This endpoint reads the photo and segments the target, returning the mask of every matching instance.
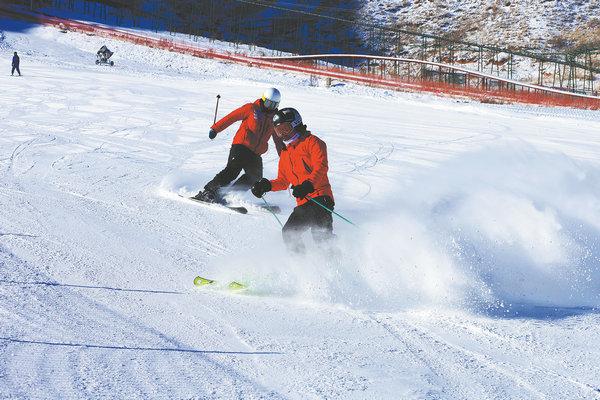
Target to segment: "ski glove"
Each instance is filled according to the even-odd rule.
[[[302,184],[294,186],[292,186],[292,193],[294,197],[299,198],[304,198],[315,190],[313,185],[309,180],[305,180]]]
[[[264,178],[262,178],[262,179],[258,181],[252,186],[251,190],[254,195],[258,198],[260,198],[267,192],[271,191],[272,188],[271,183],[268,179]]]
[[[213,129],[211,128],[209,132],[209,135],[208,135],[211,140],[212,140],[217,136],[217,132]]]

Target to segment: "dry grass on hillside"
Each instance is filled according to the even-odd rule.
[[[600,19],[595,19],[573,30],[554,37],[549,42],[550,45],[557,50],[564,51],[568,51],[588,49],[596,49],[600,50]]]

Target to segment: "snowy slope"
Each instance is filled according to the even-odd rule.
[[[600,398],[599,338],[600,276],[600,112],[483,105],[340,84],[330,89],[308,86],[310,78],[226,64],[45,28],[14,32],[18,24],[0,19],[0,54],[6,73],[13,50],[21,52],[23,78],[0,75],[0,398],[315,398],[420,398],[443,399]],[[220,115],[257,96],[271,84],[282,90],[284,106],[298,107],[310,129],[327,141],[337,210],[360,225],[359,230],[336,218],[339,254],[334,258],[315,250],[304,259],[294,259],[283,250],[278,224],[272,216],[251,206],[258,201],[246,195],[236,200],[252,208],[246,216],[183,202],[176,194],[194,193],[224,165],[234,128],[209,142],[206,134],[213,118],[215,94],[221,94]],[[254,289],[245,296],[190,287],[195,274],[248,281]],[[95,51],[105,42],[115,53],[115,68],[93,66]],[[280,192],[266,197],[283,208],[284,219],[294,204],[288,193]],[[275,175],[277,156],[272,148],[264,158],[266,177]]]

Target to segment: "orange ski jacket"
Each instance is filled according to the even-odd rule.
[[[311,197],[328,196],[333,200],[333,194],[327,175],[328,169],[327,148],[325,142],[312,134],[308,133],[309,134],[286,146],[281,153],[278,168],[278,175],[276,179],[270,181],[272,191],[286,190],[291,185],[296,186],[308,180],[312,183],[315,190],[307,196]],[[297,206],[301,205],[309,201],[308,198],[296,198]]]
[[[258,99],[252,103],[248,103],[233,111],[215,123],[211,128],[218,133],[224,130],[234,123],[241,120],[242,122],[235,135],[233,140],[233,144],[240,144],[245,146],[259,156],[265,153],[268,149],[268,141],[272,137],[279,155],[284,146],[282,140],[274,134],[274,129],[272,119],[276,111],[265,111],[261,106],[261,99]]]

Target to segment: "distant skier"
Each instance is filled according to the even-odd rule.
[[[276,88],[270,88],[264,92],[262,98],[258,99],[252,103],[248,103],[233,111],[214,124],[209,130],[209,137],[212,141],[217,134],[237,121],[242,121],[233,140],[226,167],[204,186],[204,189],[192,198],[208,202],[223,202],[221,189],[231,183],[244,169],[244,174],[230,187],[235,190],[248,190],[254,182],[262,178],[263,172],[262,154],[267,151],[269,138],[273,138],[278,155],[284,146],[282,141],[274,135],[273,118],[281,99],[281,94]]]
[[[320,204],[333,211],[334,205],[333,193],[328,178],[328,161],[326,143],[311,133],[303,123],[300,114],[294,108],[283,108],[276,113],[273,120],[276,135],[283,140],[286,146],[281,153],[278,168],[278,175],[276,179],[270,180],[263,178],[255,183],[252,188],[252,193],[260,199],[266,192],[286,190],[291,185],[293,195],[296,199],[297,204],[284,226],[282,232],[284,241],[289,249],[299,253],[304,251],[304,245],[300,236],[304,231],[311,229],[312,236],[317,243],[333,238],[333,223],[332,214],[319,205]]]
[[[15,69],[18,73],[20,77],[21,76],[20,67],[19,69],[20,63],[20,59],[16,51],[14,54],[12,60],[12,67],[11,76],[14,76]]]

